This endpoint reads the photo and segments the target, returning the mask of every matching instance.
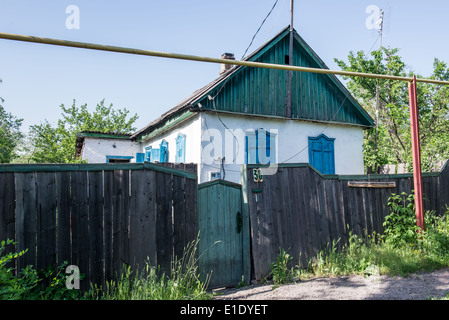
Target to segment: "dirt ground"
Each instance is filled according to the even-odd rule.
[[[228,288],[215,291],[219,294],[213,299],[222,300],[321,300],[426,300],[432,298],[441,298],[446,296],[449,292],[449,268],[433,272],[423,273],[418,273],[404,277],[379,276],[373,275],[368,277],[360,276],[352,276],[325,278],[315,278],[303,281],[299,281],[294,284],[275,287],[272,285],[252,285],[238,289],[234,288]]]

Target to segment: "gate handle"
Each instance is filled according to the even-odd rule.
[[[242,228],[242,217],[240,211],[238,211],[236,215],[236,222],[237,230],[236,230],[238,234],[241,232]]]

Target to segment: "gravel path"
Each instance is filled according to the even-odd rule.
[[[371,276],[367,277],[359,276],[334,277],[330,278],[315,278],[304,281],[300,281],[295,284],[279,286],[273,289],[273,285],[253,285],[239,289],[232,288],[219,291],[220,294],[213,299],[222,300],[290,300],[294,299],[303,300],[425,300],[431,298],[438,298],[445,297],[449,292],[449,268],[433,272],[423,273],[418,273],[404,277],[378,276]]]

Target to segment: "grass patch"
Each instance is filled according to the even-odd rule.
[[[170,273],[167,274],[159,272],[158,268],[154,267],[147,263],[145,269],[140,273],[133,273],[129,267],[125,267],[118,280],[108,282],[104,290],[92,289],[92,298],[107,300],[206,300],[211,298],[211,294],[207,292],[207,284],[200,281],[198,269],[197,246],[198,240],[190,243],[184,250],[183,256],[179,259],[176,258],[172,263]]]

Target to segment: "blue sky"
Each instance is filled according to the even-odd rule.
[[[78,106],[87,103],[91,111],[101,99],[117,108],[126,108],[140,117],[135,126],[140,128],[156,118],[198,89],[215,79],[220,71],[218,64],[173,60],[26,43],[0,39],[0,95],[5,101],[3,105],[7,111],[24,120],[22,130],[26,132],[29,126],[47,120],[54,124],[60,117],[60,104],[70,106],[75,98]],[[171,0],[167,1],[139,0],[0,0],[0,32],[28,35],[152,50],[215,57],[220,57],[223,52],[231,52],[240,59],[262,21],[273,6],[276,0]],[[295,0],[294,27],[331,69],[338,69],[333,58],[345,59],[350,51],[368,50],[379,47],[377,30],[367,28],[366,21],[369,17],[366,8],[373,4],[386,11],[383,45],[401,49],[400,54],[410,69],[424,76],[432,74],[434,57],[449,62],[449,36],[447,24],[449,2],[438,0],[417,1],[413,0],[339,0]],[[276,7],[261,29],[248,53],[252,52],[289,24],[289,0],[279,0]],[[76,5],[79,9],[79,29],[67,29],[66,24],[68,5]]]

